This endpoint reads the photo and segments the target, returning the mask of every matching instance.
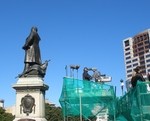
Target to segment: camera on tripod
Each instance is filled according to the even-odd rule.
[[[95,81],[96,82],[101,82],[102,83],[107,82],[111,82],[112,78],[113,77],[107,76],[105,75],[107,74],[101,74],[98,70],[97,72],[97,68],[88,68],[89,71],[93,71],[93,73],[92,77]]]

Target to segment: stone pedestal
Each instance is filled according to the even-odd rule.
[[[45,118],[45,91],[49,89],[48,85],[44,84],[44,82],[43,78],[37,77],[27,77],[25,78],[19,78],[17,84],[13,84],[12,86],[16,91],[16,108],[15,117],[14,121],[19,121],[25,119],[25,121],[28,119],[35,121],[48,121]]]

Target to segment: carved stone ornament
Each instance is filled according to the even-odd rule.
[[[30,95],[28,94],[22,98],[21,101],[20,109],[20,113],[22,113],[22,107],[23,109],[23,113],[26,113],[28,117],[29,113],[32,113],[33,109],[34,106],[34,114],[35,112],[35,99]]]

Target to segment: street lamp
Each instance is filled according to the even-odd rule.
[[[121,84],[121,86],[120,84],[122,91],[122,97],[123,95],[123,88],[124,84],[122,79],[120,80]]]

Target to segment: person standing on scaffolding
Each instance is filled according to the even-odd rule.
[[[86,90],[91,89],[91,86],[89,81],[93,78],[92,77],[89,73],[88,75],[88,68],[86,67],[84,67],[82,76],[84,81],[83,83],[84,85],[85,90],[88,91]],[[87,83],[87,81],[88,81],[88,82]]]
[[[136,86],[137,82],[138,81],[145,82],[145,78],[144,80],[142,73],[142,70],[140,66],[138,66],[133,70],[136,72],[135,76],[132,77],[131,82],[133,88]]]
[[[89,81],[93,78],[92,77],[89,73],[88,75],[88,68],[86,67],[84,67],[83,73],[82,78],[83,76],[83,80],[85,80]]]
[[[139,101],[139,93],[147,93],[147,90],[146,85],[140,85],[140,92],[137,91],[137,88],[135,88],[137,84],[138,81],[143,82],[145,82],[145,78],[144,80],[142,73],[142,70],[140,66],[137,66],[134,70],[136,73],[132,80],[131,81],[132,86],[134,90],[134,93],[133,94],[135,98],[135,101],[138,108],[139,106],[147,104],[146,99],[147,101],[147,96],[145,96],[145,95],[141,97],[140,95],[140,98],[141,104]]]

